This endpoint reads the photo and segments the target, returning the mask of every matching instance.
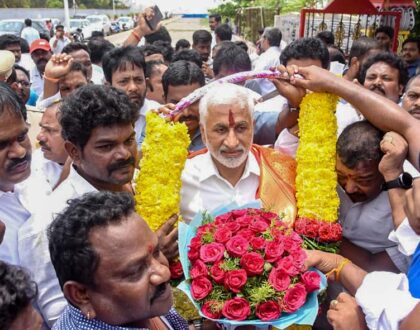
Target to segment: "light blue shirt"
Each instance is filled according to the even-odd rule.
[[[32,27],[25,27],[21,32],[21,37],[24,39],[28,42],[29,46],[31,46],[32,42],[37,39],[40,39],[40,35],[38,31]]]

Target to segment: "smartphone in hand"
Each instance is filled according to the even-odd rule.
[[[163,16],[158,6],[156,5],[153,7],[154,15],[150,20],[145,20],[147,24],[151,30],[155,30],[159,22],[162,20]]]

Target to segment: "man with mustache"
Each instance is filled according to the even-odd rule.
[[[72,161],[69,175],[51,194],[45,202],[44,210],[33,215],[26,226],[22,227],[19,232],[19,251],[20,263],[34,274],[34,278],[39,286],[39,294],[37,300],[37,304],[47,324],[51,326],[61,313],[66,304],[52,266],[48,250],[48,243],[45,230],[58,213],[62,211],[67,205],[67,201],[79,197],[87,192],[100,191],[132,191],[131,182],[137,161],[137,148],[135,137],[134,125],[138,117],[138,110],[129,100],[128,96],[121,91],[109,86],[88,85],[79,89],[64,100],[61,110],[60,119],[65,148]],[[171,225],[175,222],[176,218],[171,218]],[[166,244],[162,244],[164,252]]]
[[[147,112],[152,109],[157,109],[160,107],[159,103],[145,98],[147,92],[145,75],[146,65],[143,54],[137,47],[130,46],[113,49],[104,55],[102,63],[105,78],[108,84],[126,93],[130,101],[138,109],[138,119],[135,124],[136,141],[139,148],[142,142],[141,136],[146,123],[145,118]]]
[[[30,51],[31,57],[35,64],[30,73],[31,81],[33,90],[39,95],[43,95],[44,85],[44,73],[46,65],[50,58],[51,58],[52,54],[49,42],[43,39],[37,39],[31,44]]]
[[[271,149],[253,145],[254,129],[253,117],[254,107],[254,101],[247,88],[231,84],[220,84],[208,91],[201,100],[199,105],[201,137],[207,148],[192,154],[191,158],[187,160],[182,176],[181,205],[181,213],[185,221],[190,222],[197,212],[206,211],[211,211],[223,205],[233,202],[241,205],[260,198],[264,206],[269,208],[278,214],[283,213],[286,221],[294,219],[296,212],[296,205],[294,196],[295,162],[291,157],[279,153]],[[276,168],[269,165],[276,163]]]
[[[7,228],[5,234],[3,244],[0,245],[0,259],[12,264],[18,264],[19,260],[17,236],[19,228],[25,223],[31,214],[23,204],[21,199],[24,194],[24,189],[19,184],[29,177],[30,173],[31,153],[31,145],[27,134],[28,130],[27,126],[25,122],[26,116],[26,111],[23,102],[9,86],[0,82],[0,218],[4,223]]]

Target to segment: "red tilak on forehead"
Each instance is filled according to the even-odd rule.
[[[153,245],[152,244],[148,245],[148,246],[147,250],[148,248],[148,252],[150,255],[153,251]]]
[[[229,127],[231,128],[235,126],[235,121],[232,110],[230,108],[229,111]]]

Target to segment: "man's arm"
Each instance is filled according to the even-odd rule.
[[[137,25],[128,36],[126,40],[124,41],[123,46],[137,46],[140,41],[143,37],[147,35],[155,32],[159,30],[161,26],[161,22],[157,25],[155,30],[151,30],[147,23],[145,19],[150,20],[154,15],[153,9],[149,7],[145,9],[143,13],[138,14]]]
[[[351,260],[355,264],[363,269],[368,272],[377,271],[387,271],[396,273],[400,272],[391,259],[386,251],[373,254],[366,250],[358,246],[343,238],[340,249],[340,254],[345,257]]]
[[[419,161],[420,147],[420,140],[419,136],[420,128],[420,121],[417,120],[393,102],[364,88],[342,78],[338,77],[326,70],[315,66],[299,68],[297,73],[304,77],[301,79],[292,79],[291,83],[301,87],[306,88],[315,92],[328,92],[333,93],[343,98],[350,103],[356,108],[374,125],[384,131],[394,131],[401,135],[407,140],[409,147],[409,159],[416,168],[420,169]]]
[[[43,99],[45,100],[54,95],[58,92],[59,88],[59,80],[65,76],[70,70],[71,65],[73,61],[72,55],[63,54],[53,55],[48,62],[45,69],[44,78],[44,86]]]

